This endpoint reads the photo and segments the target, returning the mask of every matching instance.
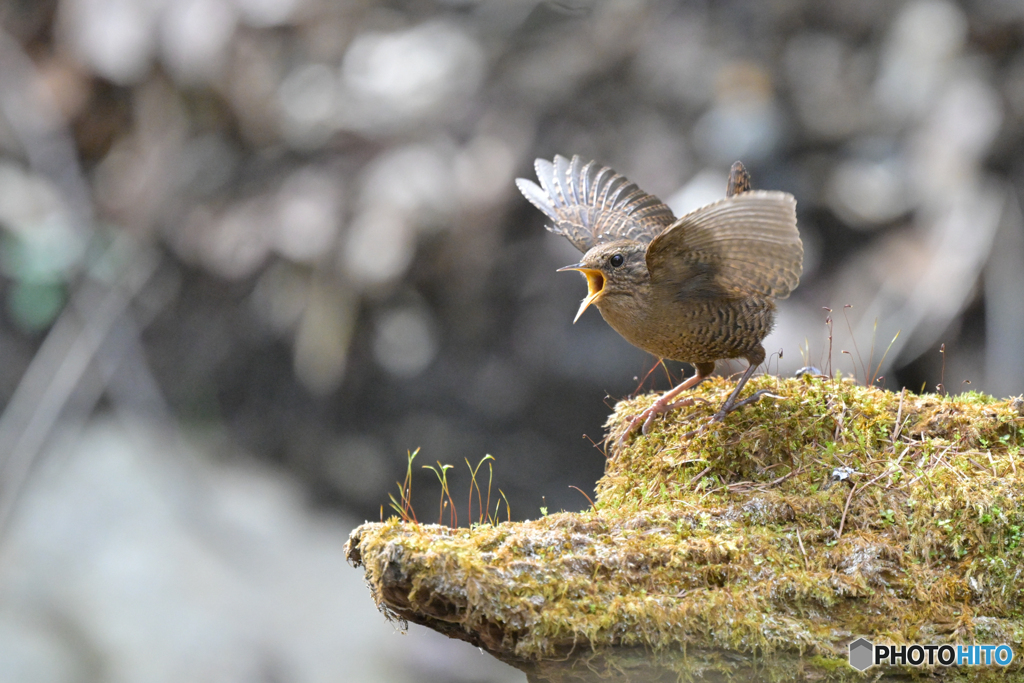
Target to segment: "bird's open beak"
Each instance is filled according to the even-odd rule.
[[[582,302],[580,307],[573,321],[575,323],[591,303],[596,302],[602,294],[605,283],[605,278],[600,270],[583,267],[583,264],[576,264],[567,266],[558,269],[558,272],[573,270],[581,272],[586,277],[588,286],[588,295]]]

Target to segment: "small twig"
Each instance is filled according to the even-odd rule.
[[[729,485],[725,485],[710,490],[703,494],[700,499],[699,499],[701,503],[709,496],[719,491],[725,490],[729,490]]]
[[[851,487],[850,492],[847,497],[843,512],[840,525],[837,536],[837,541],[842,535],[848,510],[854,493],[857,487]]]
[[[803,557],[804,562],[805,570],[809,570],[808,562],[808,558],[802,540],[799,529],[797,529],[796,534],[800,550]]]
[[[900,471],[899,465],[903,458],[910,450],[911,446],[907,445],[894,462],[892,462],[886,473],[891,476],[894,472]],[[887,491],[893,484],[890,478],[890,482],[884,487]]]
[[[860,487],[862,491],[872,484],[888,474],[889,473],[888,469],[867,482],[862,486]]]
[[[985,466],[969,456],[965,456],[974,466],[980,470],[982,470],[986,469]]]
[[[768,483],[767,486],[771,487],[775,486],[779,484],[803,470],[803,467],[800,467]]]
[[[712,469],[711,464],[697,475],[691,479],[687,486],[689,487],[693,486],[706,474]]]
[[[922,458],[923,462],[918,467],[921,471],[921,473],[907,483],[907,487],[911,486],[923,477],[925,473],[931,469],[932,456],[929,455]],[[944,454],[948,452],[953,446],[947,446],[947,448],[941,453],[936,456],[936,464],[941,461]],[[950,469],[955,473],[955,470]]]
[[[897,414],[893,432],[891,439],[893,447],[893,452],[895,455],[895,443],[901,430],[901,425],[902,409],[906,392],[905,386],[901,391]]]
[[[998,478],[997,470],[991,455],[991,451],[987,449],[986,453],[987,457],[992,468],[993,476]]]

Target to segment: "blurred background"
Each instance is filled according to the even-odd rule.
[[[0,10],[0,680],[17,682],[296,681],[523,681],[524,676],[470,647],[414,628],[402,636],[376,612],[359,572],[343,563],[343,544],[355,524],[384,515],[415,448],[413,504],[421,521],[435,521],[441,487],[423,464],[446,463],[462,524],[466,523],[467,466],[493,454],[494,503],[501,488],[516,520],[589,507],[585,496],[603,471],[602,425],[615,399],[671,383],[654,359],[629,346],[593,312],[570,324],[586,288],[580,277],[553,271],[579,258],[567,241],[544,231],[542,216],[515,191],[515,176],[533,177],[532,159],[574,153],[611,165],[682,213],[723,196],[730,162],[744,160],[757,186],[794,193],[806,255],[802,285],[782,306],[767,370],[784,375],[807,363],[893,388],[1022,394],[1024,321],[1024,7],[1019,0],[881,0],[733,2],[458,0],[4,0]]]

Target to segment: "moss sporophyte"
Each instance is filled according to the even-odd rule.
[[[650,433],[619,440],[622,430],[656,398],[648,395],[620,402],[608,421],[608,458],[593,507],[586,512],[550,514],[538,520],[476,525],[470,530],[392,520],[359,526],[348,541],[349,560],[365,569],[375,602],[391,618],[423,624],[481,647],[528,673],[531,680],[588,680],[601,674],[619,680],[864,680],[847,662],[849,643],[860,637],[891,643],[1007,643],[1018,653],[1024,640],[1022,527],[1021,401],[998,400],[973,392],[956,397],[892,392],[829,378],[781,379],[764,375],[749,382],[779,398],[755,403],[692,436],[694,423],[706,419],[733,387],[723,379],[708,380],[694,393],[703,400],[654,421]],[[1024,680],[1019,656],[1009,667],[870,669],[871,678],[941,675],[946,680]],[[838,468],[851,471],[842,484],[830,485]]]

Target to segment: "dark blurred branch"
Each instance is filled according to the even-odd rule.
[[[78,291],[53,326],[22,379],[0,419],[0,534],[5,530],[33,464],[72,395],[108,337],[111,330],[126,313],[132,299],[139,293],[154,271],[156,263],[154,259],[136,259],[132,269],[117,287],[90,281]]]
[[[127,237],[118,237],[108,248],[108,254],[130,253],[127,270],[111,284],[85,276],[37,352],[0,418],[0,535],[6,529],[32,467],[57,422],[99,354],[99,369],[103,387],[116,370],[122,356],[128,355],[146,367],[136,326],[128,324],[131,303],[150,279],[158,263],[155,257],[140,252]],[[0,32],[0,107],[9,122],[33,171],[51,180],[59,190],[76,230],[91,234],[93,213],[88,186],[78,163],[74,143],[53,102],[41,88],[32,63],[12,38]],[[120,324],[121,329],[133,331],[112,353],[102,351],[113,329]],[[94,392],[81,410],[91,410],[103,389]],[[147,385],[152,390],[156,384],[151,380]]]

